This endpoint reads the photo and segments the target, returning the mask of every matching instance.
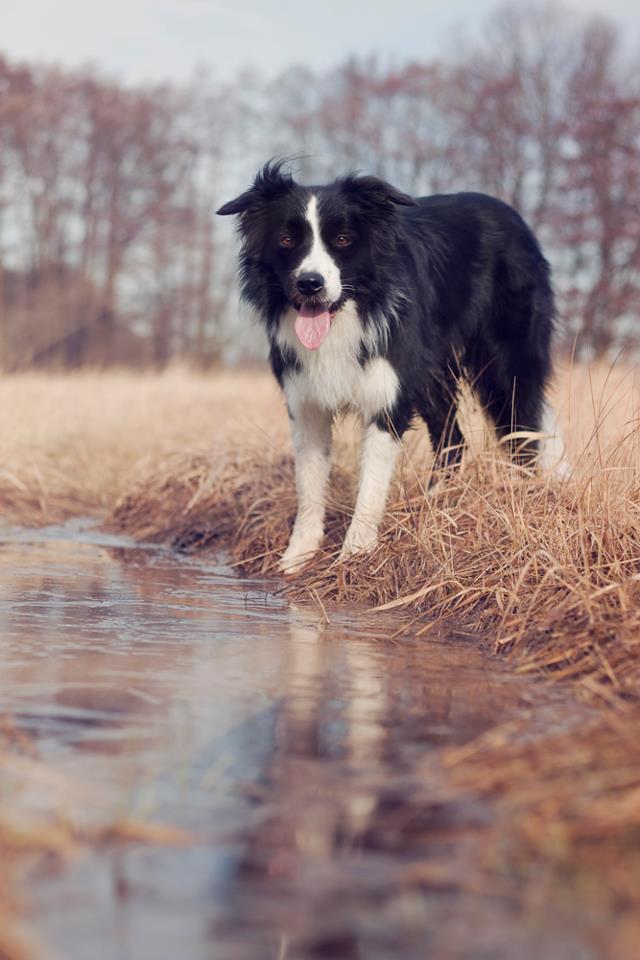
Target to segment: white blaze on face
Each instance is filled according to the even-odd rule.
[[[315,272],[323,277],[325,285],[324,295],[331,304],[339,300],[342,292],[342,287],[339,269],[323,242],[320,229],[317,196],[313,194],[309,200],[306,212],[306,219],[310,226],[312,234],[312,245],[310,251],[295,271],[295,276],[299,277],[302,273]]]

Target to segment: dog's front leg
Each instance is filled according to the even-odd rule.
[[[318,549],[324,534],[325,503],[330,467],[331,428],[332,414],[314,406],[300,405],[291,410],[292,419],[291,424],[294,452],[298,505],[296,518],[288,546],[279,564],[280,570],[288,575],[302,568]]]
[[[345,538],[340,556],[341,560],[356,553],[368,551],[373,548],[377,541],[378,531],[384,512],[389,488],[400,447],[399,441],[387,431],[379,428],[375,423],[368,425],[364,433],[359,486],[354,514]]]

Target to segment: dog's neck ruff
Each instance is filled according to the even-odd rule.
[[[375,327],[363,324],[354,301],[348,301],[337,312],[324,342],[318,349],[310,350],[302,345],[295,331],[296,311],[292,308],[284,313],[275,336],[276,344],[289,355],[294,354],[297,364],[285,376],[285,391],[291,405],[295,406],[294,394],[322,409],[336,412],[345,409],[356,410],[367,421],[394,405],[398,387],[398,379],[387,361],[379,355],[379,334]]]

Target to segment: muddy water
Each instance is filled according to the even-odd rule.
[[[524,923],[507,897],[472,889],[465,881],[474,852],[474,835],[493,813],[471,798],[447,798],[437,756],[443,746],[465,743],[488,728],[531,710],[531,688],[486,658],[463,635],[389,643],[397,620],[359,615],[291,608],[272,593],[272,583],[236,578],[224,565],[198,564],[87,531],[79,524],[36,534],[5,530],[0,543],[0,709],[32,736],[51,776],[44,783],[19,795],[21,805],[60,811],[82,826],[132,818],[170,823],[194,832],[194,842],[181,848],[132,844],[96,849],[63,870],[41,869],[31,877],[32,924],[65,960],[252,960],[323,957],[356,958],[589,958],[589,948],[551,916]],[[443,871],[447,879],[421,886],[410,881],[415,863]],[[562,704],[548,703],[552,723],[572,722]]]

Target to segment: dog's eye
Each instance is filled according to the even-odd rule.
[[[347,235],[342,234],[337,236],[334,242],[336,247],[345,247],[351,245],[351,238]]]
[[[291,248],[295,246],[295,242],[294,238],[290,235],[282,235],[280,238],[280,246],[287,248]]]

